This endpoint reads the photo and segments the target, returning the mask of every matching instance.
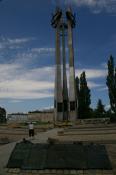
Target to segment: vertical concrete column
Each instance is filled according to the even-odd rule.
[[[68,120],[68,93],[67,82],[66,67],[66,55],[65,51],[66,53],[65,46],[65,27],[62,23],[62,50],[63,64],[63,120]]]
[[[54,103],[55,111],[55,121],[63,121],[63,103],[62,90],[62,86],[61,71],[61,60],[60,45],[60,31],[59,24],[56,29],[56,60],[55,75],[55,103],[54,101],[55,105]]]
[[[70,115],[69,113],[70,119],[70,121],[76,121],[77,117],[77,103],[76,92],[75,79],[75,75],[74,60],[74,54],[73,43],[73,39],[72,26],[71,21],[72,20],[68,19],[68,39],[69,55],[69,107]]]

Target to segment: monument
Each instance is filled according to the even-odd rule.
[[[56,35],[56,58],[55,77],[55,90],[54,101],[55,117],[55,121],[65,121],[69,120],[72,121],[76,121],[77,117],[77,98],[75,84],[75,77],[74,58],[73,38],[73,30],[72,30],[75,26],[76,22],[75,21],[75,17],[72,12],[71,8],[70,8],[65,11],[60,10],[62,9],[57,8],[54,15],[52,17],[51,24],[54,29],[55,27]],[[68,44],[69,58],[69,93],[68,90],[66,70],[66,57],[65,40],[65,36],[69,37],[68,38],[68,41],[67,46]],[[61,65],[61,57],[62,59],[63,66],[63,70],[62,72]],[[62,53],[61,55],[61,51],[62,49]],[[62,37],[62,41],[61,39]],[[62,46],[61,44],[62,42]]]
[[[35,139],[30,141],[24,138],[23,141],[16,143],[16,144],[11,153],[8,161],[6,167],[7,175],[38,175],[62,175],[77,175],[75,174],[82,175],[91,175],[113,175],[115,170],[115,146],[115,141],[108,137],[108,139],[105,135],[110,134],[114,134],[115,126],[110,126],[112,131],[106,130],[107,126],[103,127],[100,125],[91,127],[89,124],[87,127],[81,125],[81,127],[70,127],[62,131],[63,135],[59,135],[57,140],[57,133],[52,136],[50,132],[56,132],[56,129],[52,131],[44,133],[39,133]],[[63,14],[61,9],[57,8],[55,14],[52,19],[52,25],[56,31],[56,52],[55,87],[55,120],[61,122],[65,120],[76,121],[77,117],[77,99],[75,87],[75,77],[74,60],[73,37],[73,32],[72,30],[75,26],[75,18],[70,8]],[[66,70],[66,60],[65,37],[67,33],[68,38],[69,62],[69,92],[68,90]],[[62,72],[61,63],[63,64],[63,70]],[[104,135],[107,139],[103,139]],[[108,146],[111,145],[111,147]],[[106,151],[109,150],[109,152]]]

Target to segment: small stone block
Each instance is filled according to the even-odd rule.
[[[111,170],[103,170],[102,173],[103,171],[103,175],[113,175],[113,171]]]
[[[51,169],[50,172],[52,174],[56,174],[56,170],[55,169]]]
[[[77,172],[79,175],[84,173],[84,171],[82,170],[78,170]]]
[[[70,171],[68,170],[64,170],[64,175],[69,175]]]
[[[64,171],[62,170],[57,170],[57,172],[56,173],[60,175],[63,175]]]
[[[45,174],[50,174],[51,172],[51,170],[47,169],[45,170],[44,171]]]
[[[10,168],[8,171],[9,173],[13,173],[14,169]]]
[[[96,175],[96,170],[84,170],[84,174],[91,175]],[[100,173],[100,175],[101,175],[101,174]]]
[[[45,170],[40,170],[39,169],[38,174],[45,174]]]
[[[19,168],[15,168],[14,171],[16,173],[20,173],[20,169]]]
[[[70,170],[70,174],[72,175],[76,175],[77,173],[77,171],[75,170]]]
[[[40,172],[37,170],[32,170],[32,174],[36,174]]]
[[[29,170],[26,170],[25,173],[31,173],[33,171]]]

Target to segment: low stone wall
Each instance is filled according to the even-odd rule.
[[[20,172],[20,169],[16,169],[17,168],[13,169],[7,169],[7,175],[113,175],[113,172],[110,170],[111,171],[107,170],[60,170],[60,169],[58,170],[54,169],[48,170],[50,169],[42,170],[29,170],[25,171],[27,170],[21,170]]]
[[[43,112],[41,113],[29,113],[28,116],[28,120],[36,121],[45,122],[53,122],[54,114],[53,112]]]

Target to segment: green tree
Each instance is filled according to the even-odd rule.
[[[77,104],[77,115],[79,118],[79,111],[78,110],[79,106],[79,102],[80,90],[79,80],[78,75],[75,80],[76,84],[75,82],[76,86],[76,90]]]
[[[5,123],[6,121],[6,110],[4,108],[0,107],[0,123]]]
[[[111,56],[113,55],[111,55],[108,61],[108,73],[106,83],[108,87],[109,96],[111,108],[111,109],[116,115],[116,68],[114,64],[114,58]]]
[[[79,96],[80,86],[79,82],[80,84],[79,80],[78,75],[75,80],[76,82],[76,95]]]
[[[105,117],[105,112],[106,114],[105,108],[103,104],[101,99],[99,99],[97,105],[97,107],[95,111],[95,117],[98,118]]]
[[[80,81],[78,77],[76,77],[76,87],[78,102],[78,114],[79,118],[89,118],[90,116],[91,111],[90,107],[91,101],[90,97],[91,97],[90,93],[90,89],[88,87],[86,77],[85,71],[84,73],[83,71],[80,77]]]

